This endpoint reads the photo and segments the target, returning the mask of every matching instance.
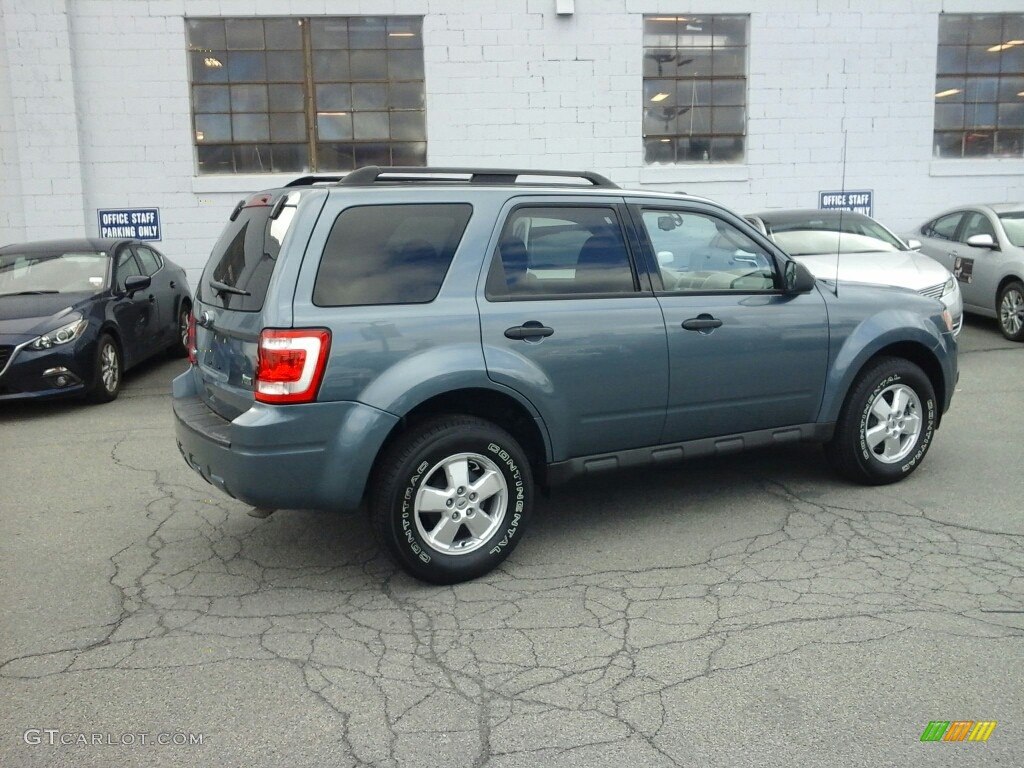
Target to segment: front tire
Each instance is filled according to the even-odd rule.
[[[123,365],[120,349],[113,337],[106,333],[100,336],[97,347],[94,371],[93,383],[87,397],[90,402],[97,403],[105,403],[115,400],[120,392],[123,376]]]
[[[435,584],[454,584],[484,575],[499,565],[518,544],[532,509],[533,481],[530,465],[517,441],[493,423],[472,416],[450,415],[432,418],[413,427],[384,452],[375,475],[370,507],[373,526],[382,544],[411,576]]]
[[[856,379],[842,408],[833,438],[825,447],[826,455],[835,470],[848,479],[867,485],[880,485],[895,482],[909,475],[919,466],[930,446],[937,423],[938,414],[934,390],[929,379],[919,367],[903,358],[879,358],[867,366]]]
[[[1000,329],[1005,338],[1012,341],[1019,342],[1024,341],[1024,284],[1019,281],[1009,282],[1000,292],[997,302],[997,313]]]

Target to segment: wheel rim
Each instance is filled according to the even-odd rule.
[[[1010,289],[1004,294],[1000,307],[1000,321],[1005,331],[1011,335],[1017,335],[1024,326],[1024,296],[1018,289]]]
[[[487,457],[473,453],[460,453],[441,460],[425,473],[414,500],[415,527],[425,543],[433,550],[448,555],[468,555],[486,544],[502,524],[506,514],[509,496],[507,482],[499,467]]]
[[[106,343],[101,351],[100,360],[100,373],[104,388],[109,393],[116,391],[120,375],[119,367],[116,350],[110,342]]]
[[[867,422],[864,431],[864,438],[868,448],[877,460],[887,464],[897,463],[904,459],[913,451],[922,428],[922,408],[920,399],[915,391],[909,387],[901,384],[897,384],[888,387],[878,394],[871,405]]]
[[[179,334],[182,347],[187,348],[188,344],[189,328],[189,312],[187,309],[183,309],[180,314],[179,321]]]

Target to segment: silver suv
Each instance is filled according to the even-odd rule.
[[[173,381],[178,446],[189,465],[221,490],[262,510],[301,508],[353,511],[366,502],[380,540],[410,574],[435,583],[454,583],[487,573],[510,554],[530,518],[537,486],[599,471],[802,440],[821,441],[835,469],[855,481],[876,484],[898,481],[918,467],[952,398],[957,377],[956,346],[949,316],[938,300],[897,288],[844,285],[837,295],[737,215],[709,201],[684,195],[625,191],[594,173],[539,171],[367,167],[326,183],[311,177],[241,200],[213,251],[196,294],[190,341],[191,368]]]

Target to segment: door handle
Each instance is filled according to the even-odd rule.
[[[155,296],[152,294],[148,294],[148,300],[150,304],[155,303]]]
[[[553,335],[554,329],[547,327],[536,321],[529,321],[521,325],[508,328],[504,332],[505,337],[510,339],[525,340],[532,340]]]
[[[173,289],[176,288],[176,282],[172,280],[173,281],[170,281],[169,287]]]
[[[682,321],[682,328],[686,330],[697,331],[709,331],[719,327],[723,324],[722,320],[705,313],[703,313],[697,317]]]

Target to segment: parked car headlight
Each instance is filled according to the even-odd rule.
[[[957,282],[955,277],[951,276],[946,282],[943,286],[942,293],[942,297],[948,296],[954,293],[958,290]]]
[[[39,337],[32,341],[29,347],[35,350],[44,350],[76,340],[83,334],[89,322],[83,318],[79,318]]]

